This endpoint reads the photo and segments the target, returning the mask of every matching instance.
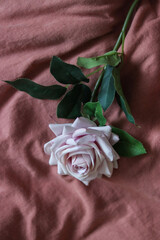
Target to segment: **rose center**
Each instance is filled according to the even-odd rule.
[[[81,174],[84,173],[87,169],[85,167],[76,165],[73,165],[74,170],[79,173]]]
[[[83,174],[87,172],[88,170],[88,166],[85,159],[84,158],[82,154],[78,154],[80,155],[70,157],[68,160],[70,161],[68,161],[70,168],[71,170],[72,168],[72,171],[79,174]]]

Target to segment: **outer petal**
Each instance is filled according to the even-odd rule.
[[[51,154],[49,161],[49,165],[57,165],[57,161],[52,151]]]
[[[75,130],[72,136],[74,138],[80,137],[84,135],[86,135],[86,129],[85,128],[81,128],[76,130]]]
[[[107,158],[108,159],[111,161],[119,159],[119,155],[117,153],[112,147],[108,140],[106,139],[108,138],[105,138],[97,137],[97,141],[102,150]]]
[[[78,179],[81,181],[88,181],[88,183],[92,180],[97,178],[98,174],[97,171],[93,171],[93,172],[88,173],[88,175],[83,177],[84,176],[79,177]]]
[[[88,144],[90,142],[94,142],[95,140],[95,136],[93,135],[87,135],[83,136],[75,141],[77,142],[75,143],[80,144]]]
[[[120,139],[119,140],[119,136],[113,133],[112,133],[109,141],[111,144],[112,145],[116,144]]]
[[[81,181],[84,185],[88,186],[90,181],[84,180],[86,181],[82,180]]]
[[[73,138],[81,137],[85,135],[92,135],[93,137],[93,135],[97,136],[101,136],[104,134],[99,131],[89,128],[85,129],[87,128],[78,128],[80,129],[76,129],[72,135]]]
[[[53,139],[45,144],[44,145],[44,152],[49,155],[51,154],[51,147],[53,143],[54,145],[54,139]]]
[[[111,136],[111,127],[109,126],[103,126],[101,127],[89,127],[89,129],[91,129],[101,132],[109,139]]]
[[[64,165],[62,165],[59,161],[57,165],[57,170],[58,174],[63,175],[68,175],[68,171],[66,169]]]
[[[70,125],[65,126],[63,128],[62,135],[67,135],[72,134],[75,130],[75,128]]]
[[[63,135],[59,136],[50,141],[44,145],[44,150],[46,154],[50,155],[53,150],[53,153],[56,149],[60,147],[62,143],[63,143],[67,140],[68,136],[64,136]]]
[[[75,118],[77,119],[73,122],[72,127],[78,128],[82,128],[95,127],[97,126],[94,122],[88,119],[83,117],[78,117],[80,118]]]
[[[113,163],[112,163],[108,161],[108,163],[105,159],[102,164],[98,170],[98,173],[105,175],[108,177],[112,177],[111,176],[113,172]]]
[[[116,169],[118,169],[118,161],[116,159],[113,163],[113,167]]]
[[[68,124],[49,124],[49,127],[53,133],[57,136],[61,135],[64,127],[66,126],[70,126],[73,124],[70,123]]]

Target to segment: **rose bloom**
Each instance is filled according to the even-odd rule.
[[[114,168],[118,168],[117,158],[119,160],[119,156],[112,146],[119,141],[119,137],[115,134],[111,132],[111,126],[106,126],[98,127],[94,122],[84,117],[80,117],[75,120],[72,124],[49,124],[50,128],[56,136],[55,138],[44,145],[44,150],[46,154],[50,155],[49,164],[52,165],[57,165],[58,169],[58,174],[63,175],[70,175],[76,178],[81,181],[86,185],[88,185],[90,181],[98,177],[98,178],[104,175],[108,177],[111,177]]]

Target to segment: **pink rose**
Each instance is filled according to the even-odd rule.
[[[103,175],[108,177],[112,176],[113,168],[118,168],[117,158],[119,160],[119,156],[112,146],[119,141],[119,137],[115,134],[111,132],[111,127],[109,126],[98,127],[94,122],[86,118],[80,117],[75,120],[72,124],[50,124],[49,126],[50,128],[56,136],[55,138],[44,145],[44,150],[46,154],[50,155],[49,164],[58,166],[58,174],[65,175],[70,175],[76,178],[81,181],[86,185],[92,180]]]

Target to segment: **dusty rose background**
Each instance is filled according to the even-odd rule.
[[[0,218],[0,240],[77,240],[81,239],[92,240],[106,239],[119,240],[156,240],[160,239],[160,231],[159,227],[160,215],[160,118],[160,2],[156,0],[142,0],[133,20],[125,42],[125,51],[126,55],[121,76],[125,93],[137,123],[141,128],[137,128],[128,122],[116,103],[106,112],[106,117],[111,124],[124,129],[143,142],[148,151],[147,155],[134,158],[122,158],[119,162],[119,169],[114,172],[113,177],[109,179],[105,178],[94,180],[88,188],[72,177],[63,177],[57,174],[57,168],[48,166],[48,156],[43,153],[43,145],[53,137],[52,133],[48,127],[48,123],[65,122],[56,118],[56,101],[43,101],[32,98],[26,94],[15,90],[1,81],[0,86]],[[57,55],[65,61],[75,64],[77,56],[93,56],[102,54],[112,48],[117,38],[127,12],[132,1],[122,0],[101,0],[97,1],[89,0],[53,0],[17,1],[9,0],[1,0],[0,9],[0,80],[13,80],[19,77],[27,77],[41,84],[49,85],[56,83],[49,71],[49,64],[52,56]],[[93,86],[97,76],[93,76],[90,85]]]

